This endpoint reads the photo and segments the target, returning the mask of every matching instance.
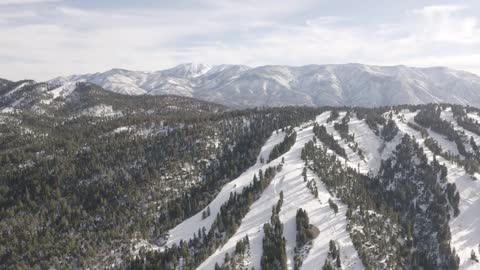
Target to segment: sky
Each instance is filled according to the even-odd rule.
[[[18,80],[27,78],[42,81],[65,75],[91,73],[117,68],[149,71],[165,69],[183,63],[263,65],[288,65],[361,63],[375,65],[404,65],[421,67],[444,66],[480,74],[480,0],[453,1],[391,0],[338,0],[334,1],[318,0],[178,0],[172,1],[160,0],[0,0],[0,78]]]

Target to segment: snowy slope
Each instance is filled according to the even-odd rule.
[[[450,229],[452,236],[451,245],[456,251],[460,259],[460,269],[469,269],[467,270],[479,269],[478,264],[473,263],[470,259],[470,255],[472,250],[478,251],[478,246],[480,242],[480,219],[477,217],[480,212],[480,181],[474,181],[470,175],[466,173],[464,169],[453,163],[446,160],[441,157],[437,156],[438,161],[446,166],[448,170],[447,179],[450,183],[455,183],[460,194],[460,215],[450,221]],[[407,133],[415,137],[417,142],[422,146],[426,155],[429,160],[433,160],[433,154],[428,148],[424,146],[424,141],[420,133],[407,126],[406,122],[412,122],[416,112],[402,112],[396,120],[397,125],[402,133]],[[449,141],[443,141],[439,143],[443,149],[452,148],[455,144]],[[478,179],[480,175],[475,173],[475,177]],[[406,119],[403,121],[398,118]]]
[[[251,206],[250,211],[242,221],[241,226],[228,242],[205,261],[198,269],[213,269],[215,263],[222,263],[226,252],[232,253],[238,240],[248,235],[250,241],[251,251],[250,266],[260,270],[260,260],[262,253],[263,225],[269,221],[271,214],[271,207],[278,201],[280,191],[284,191],[284,202],[280,214],[280,219],[284,225],[284,236],[287,242],[288,266],[293,269],[294,248],[296,244],[296,231],[295,216],[299,207],[307,210],[312,224],[320,228],[321,232],[319,237],[314,240],[314,252],[310,252],[307,258],[308,264],[302,269],[313,269],[317,267],[316,263],[325,261],[328,247],[328,242],[332,239],[339,242],[341,250],[342,262],[346,269],[364,269],[346,230],[345,207],[341,205],[339,214],[335,215],[329,207],[327,201],[331,197],[322,184],[320,200],[314,197],[308,189],[301,175],[305,163],[300,158],[301,150],[306,142],[310,141],[313,137],[313,126],[296,128],[297,139],[291,150],[270,163],[277,164],[282,158],[286,159],[282,171],[276,175],[274,179],[258,200]]]
[[[169,235],[167,245],[170,246],[182,240],[187,240],[194,237],[192,235],[204,226],[208,231],[219,211],[222,204],[228,200],[231,192],[241,193],[242,189],[251,183],[254,175],[258,173],[259,170],[268,168],[272,164],[263,164],[259,161],[262,156],[266,161],[273,147],[284,139],[286,133],[280,132],[278,134],[274,132],[262,148],[258,158],[256,164],[251,167],[237,178],[225,185],[213,201],[209,205],[211,215],[204,219],[202,219],[202,211],[191,217],[185,220],[174,228],[168,232]],[[271,211],[270,207],[267,211]]]
[[[316,225],[320,230],[320,235],[313,242],[313,246],[309,254],[303,263],[301,269],[309,270],[310,269],[318,269],[320,265],[324,264],[328,251],[329,241],[332,240],[339,244],[341,251],[341,258],[344,269],[364,269],[364,268],[353,245],[349,234],[346,229],[346,224],[345,215],[347,208],[340,200],[333,198],[327,190],[325,186],[317,176],[309,170],[307,174],[308,179],[314,179],[317,184],[319,195],[318,199],[314,202],[306,204],[300,207],[306,210],[310,218],[310,223]],[[338,205],[339,209],[337,214],[334,213],[328,203],[330,198]]]
[[[334,124],[341,121],[341,119],[345,116],[346,112],[341,112],[337,120],[327,123],[326,121],[330,115],[327,113],[322,114],[317,117],[316,120],[319,125],[323,125],[326,127],[328,134],[329,132],[346,152],[347,156],[346,164],[349,166],[356,169],[360,167],[360,170],[366,173],[368,170],[368,165],[367,161],[362,159],[358,154],[358,153],[353,151],[349,145],[343,140],[339,134],[334,128]],[[345,163],[345,161],[342,157],[338,157],[341,158]]]
[[[303,263],[302,269],[316,269],[322,265],[327,255],[328,249],[328,243],[331,239],[340,244],[342,263],[344,269],[364,269],[346,229],[347,222],[345,216],[346,206],[336,198],[332,198],[320,179],[308,170],[308,178],[316,181],[320,197],[314,198],[303,181],[301,174],[305,163],[300,158],[300,152],[303,145],[313,137],[312,126],[297,129],[297,141],[290,151],[283,155],[285,162],[283,169],[276,177],[262,195],[260,199],[253,204],[250,211],[242,221],[241,226],[233,237],[202,264],[198,269],[212,269],[215,263],[222,263],[226,252],[232,253],[237,242],[248,234],[251,246],[249,262],[251,267],[259,269],[262,250],[263,224],[269,221],[272,206],[277,202],[280,192],[284,191],[284,202],[280,215],[280,219],[284,224],[284,236],[287,242],[287,251],[289,268],[293,267],[293,259],[296,236],[295,214],[298,208],[306,209],[311,223],[320,229],[320,235],[313,242],[313,246]],[[339,134],[333,127],[333,123],[325,123],[330,113],[326,112],[316,118],[317,122],[326,126],[328,131],[347,152],[348,156],[347,161],[339,157],[342,163],[356,169],[359,163],[361,173],[377,173],[381,160],[389,157],[404,134],[411,134],[423,148],[429,160],[433,160],[433,155],[424,145],[424,140],[419,133],[408,126],[406,122],[414,122],[413,118],[417,112],[403,111],[393,117],[400,130],[392,141],[386,143],[367,126],[365,121],[352,116],[349,126],[349,134],[355,134],[355,140],[365,153],[366,161],[361,160],[357,153],[352,151],[345,142],[341,140]],[[478,269],[478,265],[469,259],[472,250],[477,251],[480,240],[480,219],[475,218],[480,210],[480,182],[473,180],[471,176],[466,173],[464,169],[455,164],[437,156],[437,160],[446,165],[448,170],[447,178],[450,183],[455,183],[460,194],[460,215],[450,221],[452,237],[451,244],[460,258],[460,269]],[[444,149],[455,149],[455,144],[430,131]],[[336,216],[327,203],[331,197],[339,206],[339,212]],[[336,121],[340,121],[345,113],[341,113]],[[279,163],[280,157],[272,163]],[[448,111],[443,117],[449,118]],[[454,126],[460,130],[462,127]],[[475,177],[480,177],[477,173]]]
[[[400,104],[418,104],[436,102],[445,102],[480,106],[480,77],[469,73],[440,67],[424,68],[417,68],[402,66],[371,66],[359,64],[327,65],[310,65],[298,67],[286,66],[262,66],[253,68],[239,65],[220,65],[182,64],[170,69],[151,72],[133,71],[118,69],[113,69],[106,72],[55,78],[49,82],[57,84],[75,81],[88,81],[99,85],[108,90],[129,95],[140,95],[144,94],[157,95],[173,94],[198,98],[230,106],[252,107],[257,106],[302,105],[316,106],[323,105],[354,105],[367,107]]]
[[[465,142],[469,142],[469,141],[472,136],[474,140],[477,145],[480,144],[480,137],[476,134],[465,129],[459,126],[456,120],[453,115],[451,108],[452,107],[447,108],[441,112],[441,118],[447,121],[452,124],[454,128],[459,134],[463,134],[467,137],[464,138],[468,141]],[[471,147],[470,143],[464,143],[466,150],[470,152],[472,151],[472,147]]]

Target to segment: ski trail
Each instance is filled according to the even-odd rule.
[[[346,115],[346,112],[341,112],[338,119],[329,123],[325,122],[327,118],[323,117],[318,117],[317,121],[319,125],[324,125],[326,128],[328,133],[330,133],[341,147],[344,149],[347,155],[347,159],[346,164],[350,167],[355,169],[360,168],[361,171],[369,172],[364,168],[368,168],[368,163],[364,160],[362,160],[358,153],[353,151],[349,144],[355,144],[353,143],[348,143],[343,139],[341,137],[338,131],[334,129],[334,124],[340,122],[342,118]],[[350,130],[349,129],[349,134],[352,134]]]
[[[354,135],[355,140],[358,144],[364,155],[367,163],[360,167],[360,172],[364,174],[371,172],[375,174],[377,173],[380,167],[382,157],[379,151],[382,144],[381,142],[382,140],[370,129],[365,120],[361,120],[356,117],[356,115],[352,115],[351,119],[349,123],[349,133]]]
[[[480,137],[476,134],[472,132],[465,129],[459,125],[457,121],[454,117],[450,107],[445,110],[441,112],[441,118],[453,124],[454,129],[460,134],[465,134],[467,140],[464,144],[467,151],[471,152],[473,151],[472,147],[470,143],[470,139],[472,136],[474,140],[477,145],[480,145]]]
[[[349,143],[352,144],[357,143],[359,148],[363,151],[364,159],[362,159],[358,153],[353,151],[334,128],[334,123],[342,120],[340,119],[347,113],[343,112],[336,121],[329,123],[325,123],[329,116],[330,115],[320,115],[316,120],[319,125],[325,125],[329,134],[333,135],[335,140],[344,148],[347,154],[347,160],[333,152],[334,151],[329,151],[337,156],[338,159],[342,161],[342,163],[354,169],[359,169],[359,172],[366,175],[369,174],[376,174],[380,168],[381,160],[385,159],[391,156],[393,151],[400,141],[402,137],[398,134],[389,142],[385,142],[374,133],[368,126],[365,121],[357,118],[355,114],[350,115],[349,128],[349,135],[354,135],[354,143]]]
[[[319,269],[324,263],[329,250],[329,241],[333,240],[339,245],[343,269],[364,269],[363,265],[353,244],[349,234],[346,228],[347,222],[345,215],[348,207],[342,201],[331,196],[326,187],[316,174],[307,169],[307,175],[308,179],[314,179],[317,185],[319,197],[312,203],[307,204],[301,207],[306,210],[310,219],[310,223],[314,225],[320,230],[320,234],[317,238],[313,240],[313,246],[303,263],[301,269],[304,270]],[[339,207],[337,215],[333,212],[328,203],[330,197]]]
[[[435,158],[442,164],[446,166],[448,171],[447,178],[448,182],[455,183],[460,194],[460,201],[459,205],[460,213],[457,217],[451,219],[449,223],[451,234],[451,248],[455,248],[456,252],[460,259],[460,270],[470,270],[479,269],[479,265],[469,259],[472,249],[478,254],[478,250],[480,242],[480,210],[480,181],[474,181],[470,175],[465,172],[465,170],[452,162],[446,160],[439,156]],[[433,154],[424,144],[424,140],[419,132],[407,126],[407,121],[413,122],[414,113],[410,113],[400,114],[404,116],[405,122],[395,118],[397,125],[403,134],[407,133],[415,137],[416,141],[422,146],[427,157],[431,162],[433,159]],[[480,175],[476,173],[475,177],[479,179]],[[446,146],[440,145],[443,149]]]
[[[243,189],[245,187],[249,185],[253,179],[253,176],[258,173],[259,169],[263,170],[276,163],[278,163],[278,158],[268,164],[267,163],[262,164],[260,161],[262,156],[266,162],[270,153],[274,146],[281,142],[285,136],[285,132],[280,132],[278,133],[274,132],[262,148],[255,164],[243,173],[237,178],[226,184],[224,186],[214,199],[208,206],[210,210],[211,215],[202,220],[202,212],[208,208],[206,208],[179,224],[168,232],[169,236],[166,245],[170,246],[174,244],[178,244],[181,240],[188,240],[193,238],[193,234],[204,227],[209,230],[221,207],[229,198],[231,192],[235,192],[240,193]]]
[[[313,126],[309,125],[305,127],[296,127],[297,140],[290,150],[278,159],[285,158],[282,171],[278,173],[258,200],[251,206],[250,210],[244,218],[237,232],[229,239],[225,245],[218,250],[198,267],[198,269],[213,269],[215,263],[222,264],[226,252],[233,254],[237,242],[248,235],[250,241],[251,255],[249,268],[261,269],[260,262],[263,251],[262,247],[263,233],[263,225],[270,220],[272,207],[277,203],[281,190],[284,194],[284,201],[279,216],[281,221],[284,225],[284,236],[286,240],[287,262],[289,269],[293,269],[294,259],[294,249],[296,245],[296,213],[299,208],[305,208],[309,213],[311,223],[327,232],[322,236],[318,237],[318,249],[326,252],[311,255],[314,261],[321,261],[322,266],[328,251],[328,241],[333,238],[338,241],[342,249],[343,262],[347,269],[364,269],[346,230],[345,212],[340,212],[334,217],[333,211],[329,208],[328,204],[322,203],[310,193],[301,175],[304,167],[304,162],[301,158],[301,151],[306,143],[313,138]],[[319,264],[307,269],[318,269]],[[328,194],[325,188],[323,193]],[[341,211],[347,210],[344,206]]]
[[[228,240],[226,244],[217,250],[196,269],[204,269],[209,270],[214,269],[216,263],[222,265],[226,253],[233,254],[235,249],[236,243],[247,235],[248,235],[250,244],[250,252],[251,256],[249,269],[253,266],[257,269],[260,269],[260,261],[262,253],[262,241],[264,236],[263,225],[264,224],[270,221],[272,207],[278,202],[278,196],[275,191],[275,187],[280,178],[276,176],[262,194],[260,198],[251,205],[250,210],[244,218],[239,228],[233,236]]]

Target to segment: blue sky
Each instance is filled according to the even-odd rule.
[[[402,1],[356,0],[346,1],[298,0],[294,1],[272,0],[211,0],[141,1],[113,0],[106,1],[82,0],[0,0],[0,77],[15,80],[26,78],[46,80],[57,76],[102,71],[114,68],[122,68],[136,70],[157,70],[188,62],[197,62],[209,64],[243,64],[253,66],[272,64],[295,65],[357,62],[376,65],[445,66],[469,71],[480,74],[480,1],[432,1],[406,0]]]

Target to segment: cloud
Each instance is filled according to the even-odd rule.
[[[442,65],[478,72],[480,68],[480,38],[477,17],[466,15],[469,7],[452,5],[420,7],[403,13],[402,17],[393,21],[384,20],[367,25],[359,18],[342,15],[312,17],[310,11],[315,10],[317,1],[310,0],[290,1],[222,1],[206,0],[194,5],[148,8],[84,9],[59,3],[56,8],[36,6],[23,13],[26,9],[10,9],[11,18],[0,15],[0,34],[3,38],[0,42],[0,76],[13,79],[32,78],[43,80],[63,75],[103,71],[114,67],[143,70],[155,70],[169,67],[182,62],[192,62],[244,64],[253,66],[267,64],[284,64],[293,65],[356,62],[384,65],[407,64],[417,66]],[[0,14],[5,14],[0,6]]]
[[[420,39],[420,35],[425,40],[440,42],[461,43],[476,43],[480,41],[480,30],[478,24],[477,18],[470,16],[465,16],[463,12],[467,10],[467,6],[457,5],[440,5],[438,6],[428,6],[421,9],[414,10],[413,14],[417,16],[420,20],[417,24],[421,28],[417,28],[418,39]]]
[[[1,1],[0,2],[0,6],[3,5],[14,5],[31,4],[35,4],[51,2],[59,2],[63,0],[3,0]]]

